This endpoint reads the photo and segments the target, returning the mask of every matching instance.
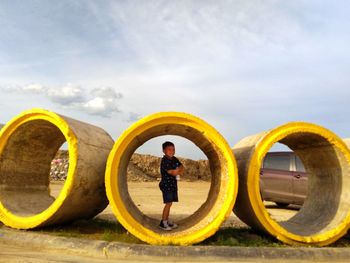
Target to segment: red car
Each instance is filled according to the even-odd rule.
[[[270,201],[274,202],[281,207],[287,207],[289,204],[302,205],[307,195],[307,189],[308,177],[303,164],[299,158],[294,152],[270,152],[265,156],[262,168],[260,174],[260,190],[263,201]]]

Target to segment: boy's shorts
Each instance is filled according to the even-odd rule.
[[[163,202],[166,203],[174,202],[178,202],[178,195],[177,191],[162,191],[163,197]]]

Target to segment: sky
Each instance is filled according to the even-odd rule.
[[[87,0],[65,1],[4,0],[0,2],[0,122],[5,123],[22,111],[33,108],[43,108],[102,127],[115,139],[129,126],[139,119],[150,114],[163,111],[177,111],[190,113],[203,119],[216,128],[232,146],[246,136],[270,129],[290,121],[306,121],[318,124],[330,129],[341,137],[350,137],[350,111],[349,106],[350,86],[350,20],[348,16],[350,2],[339,0],[335,5],[333,1],[307,0],[283,1],[272,0],[200,1],[183,0],[171,1],[91,1]],[[165,139],[173,139],[177,144],[177,155],[196,159],[204,156],[191,142],[177,137],[156,138],[142,146],[139,152],[161,155],[159,144]]]

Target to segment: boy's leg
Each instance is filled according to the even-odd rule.
[[[169,217],[170,211],[171,205],[172,207],[172,202],[168,202],[170,203],[166,203],[163,210],[162,219],[163,221],[167,221]]]
[[[178,195],[177,191],[173,191],[172,194],[172,199],[170,199],[174,202],[178,202]],[[169,217],[167,221],[170,228],[171,227],[173,229],[178,227],[179,226],[175,223],[169,220]]]

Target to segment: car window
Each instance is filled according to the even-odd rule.
[[[289,171],[290,169],[290,156],[288,155],[268,155],[265,157],[264,164],[264,168],[269,169],[284,170]]]
[[[301,160],[297,155],[296,158],[296,171],[301,172],[305,172],[305,168]]]

